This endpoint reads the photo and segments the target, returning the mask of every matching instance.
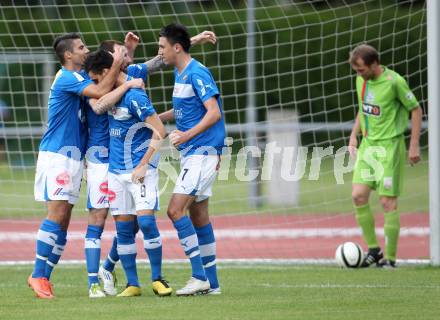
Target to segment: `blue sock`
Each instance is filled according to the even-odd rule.
[[[132,286],[139,286],[139,284],[136,266],[136,256],[137,254],[136,249],[134,229],[135,225],[135,221],[126,221],[122,222],[116,221],[117,239],[117,250],[123,267],[126,275],[127,281],[127,285]]]
[[[138,217],[138,221],[139,227],[142,231],[144,235],[144,248],[148,255],[150,263],[151,269],[151,277],[152,281],[154,281],[162,278],[161,272],[162,262],[162,243],[159,231],[157,227],[155,215],[145,215]]]
[[[199,228],[195,228],[197,235],[199,243],[200,250],[200,254],[205,271],[206,275],[209,280],[211,288],[214,289],[219,287],[217,275],[216,262],[216,245],[215,238],[213,230],[211,223]]]
[[[52,251],[48,258],[46,265],[45,272],[45,278],[50,279],[52,271],[55,266],[59,261],[64,250],[65,246],[67,242],[67,232],[62,230],[61,229],[58,233],[58,237],[56,241]]]
[[[47,219],[44,219],[41,224],[37,234],[36,249],[36,256],[34,268],[32,275],[33,278],[38,278],[45,277],[46,266],[48,258],[52,251],[55,245],[55,243],[58,237],[58,233],[61,231],[61,227],[58,223],[51,221]]]
[[[188,216],[184,216],[173,223],[178,233],[178,235],[181,245],[185,252],[185,253],[190,260],[192,269],[192,275],[193,277],[206,282],[206,276],[201,259],[197,236],[193,225],[191,221]]]
[[[86,263],[88,275],[88,283],[89,289],[93,283],[99,283],[98,276],[99,265],[100,261],[101,249],[101,236],[103,231],[102,227],[94,225],[88,225],[86,234],[85,239],[85,251]]]
[[[106,259],[103,264],[103,268],[110,272],[113,272],[115,265],[119,260],[119,256],[117,252],[117,237],[115,236],[113,240],[112,246],[108,255]],[[137,221],[135,220],[136,221],[134,231],[134,232],[135,237],[138,231],[139,231],[139,227]]]
[[[119,260],[119,256],[117,252],[117,238],[116,235],[113,239],[113,241],[112,246],[108,255],[106,259],[103,264],[103,268],[110,272],[113,272],[115,265]]]

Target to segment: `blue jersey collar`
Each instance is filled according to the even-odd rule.
[[[179,71],[178,73],[177,68],[176,69],[177,73],[176,71],[178,77],[180,77],[187,69],[192,63],[194,60],[194,58],[191,58],[191,59],[179,75]]]

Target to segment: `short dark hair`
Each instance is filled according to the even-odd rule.
[[[185,26],[184,26],[180,24],[172,23],[162,28],[159,33],[160,37],[165,37],[172,44],[180,44],[185,52],[189,52],[191,46],[191,42],[189,33]]]
[[[349,61],[351,65],[356,64],[356,62],[359,58],[363,60],[365,64],[365,65],[370,66],[375,62],[380,63],[379,55],[376,49],[373,47],[367,44],[363,44],[358,46],[350,52],[350,56]]]
[[[113,61],[113,57],[108,51],[102,50],[98,50],[94,52],[90,54],[89,54],[85,61],[84,66],[84,68],[87,73],[91,71],[96,74],[102,74],[103,70],[111,68]]]
[[[67,51],[73,52],[73,40],[80,39],[81,39],[80,35],[76,33],[68,33],[55,38],[55,39],[53,43],[53,49],[61,64],[65,63],[64,57],[64,53]]]
[[[114,49],[115,45],[125,46],[124,45],[122,42],[114,40],[105,40],[100,43],[99,50],[103,50],[108,51],[114,53]]]

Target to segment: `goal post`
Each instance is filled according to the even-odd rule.
[[[429,110],[429,191],[430,233],[430,251],[431,263],[436,266],[440,266],[440,150],[439,146],[440,136],[440,110],[436,107],[440,105],[440,65],[438,55],[440,51],[440,27],[439,23],[440,15],[440,5],[438,1],[432,0],[427,0],[427,33],[428,43],[427,47],[428,51],[428,98],[430,107]]]

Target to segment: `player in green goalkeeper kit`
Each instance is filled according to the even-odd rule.
[[[397,73],[381,65],[377,49],[364,44],[357,47],[351,52],[349,61],[353,69],[357,72],[356,85],[359,109],[350,137],[349,148],[351,156],[356,158],[356,162],[353,175],[352,194],[357,221],[362,230],[363,237],[368,246],[368,252],[364,258],[361,267],[368,267],[373,264],[382,267],[395,267],[397,247],[400,228],[400,222],[397,204],[397,198],[401,194],[406,153],[404,134],[408,124],[408,117],[411,113],[411,122],[412,128],[408,156],[408,162],[412,165],[420,161],[420,154],[419,141],[422,116],[422,110],[404,78]],[[369,197],[371,190],[376,190],[380,197],[380,202],[384,210],[385,258],[376,237],[374,217],[369,204]],[[357,135],[361,129],[362,135],[362,140],[358,150]]]

